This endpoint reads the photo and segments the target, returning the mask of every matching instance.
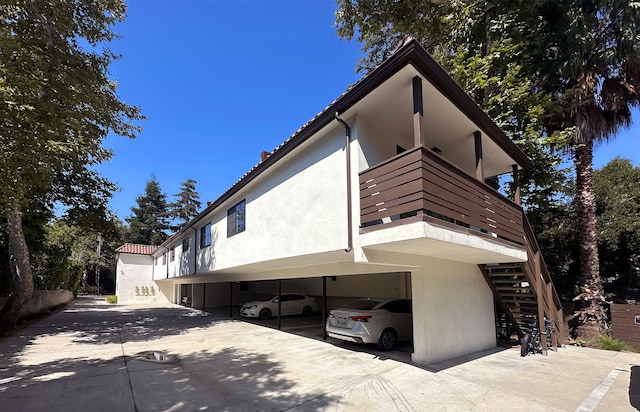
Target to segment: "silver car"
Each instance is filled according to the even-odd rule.
[[[280,304],[283,316],[288,315],[301,315],[308,316],[319,310],[319,306],[314,298],[302,294],[294,293],[282,293]],[[261,319],[267,319],[278,315],[278,303],[279,299],[277,294],[268,294],[257,299],[259,300],[248,302],[243,304],[240,310],[241,317],[257,317]]]
[[[353,301],[341,308],[331,310],[326,321],[326,333],[333,338],[356,343],[376,343],[379,349],[386,351],[392,350],[398,341],[410,340],[412,336],[412,326],[411,301],[407,299],[361,299]]]

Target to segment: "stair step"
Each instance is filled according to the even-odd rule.
[[[490,279],[493,284],[497,286],[498,285],[511,285],[520,284],[523,282],[527,282],[527,281],[524,276],[520,276],[522,277],[518,277],[514,278],[512,277],[506,278],[492,278]]]
[[[489,273],[489,277],[492,279],[501,280],[524,278],[524,272],[518,271],[520,272],[497,272]]]
[[[511,269],[521,269],[521,264],[517,263],[503,263],[505,264],[491,265],[485,265],[485,268],[490,271],[500,270]]]
[[[507,295],[502,295],[502,300],[506,303],[519,303],[517,304],[530,303],[535,304],[537,300],[535,295],[531,294],[522,295],[524,294],[522,294],[518,295],[514,294],[511,294]],[[516,299],[518,298],[523,298],[521,299]]]
[[[518,297],[535,298],[535,294],[533,294],[530,290],[529,292],[517,293],[502,293],[500,294],[502,298],[509,297],[514,297],[512,298]]]
[[[528,286],[508,286],[504,285],[500,286],[501,285],[496,285],[496,290],[501,291],[515,291],[517,290],[529,292],[533,290]]]

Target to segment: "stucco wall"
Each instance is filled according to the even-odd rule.
[[[128,304],[137,303],[166,302],[168,300],[157,285],[152,279],[153,263],[152,257],[147,255],[140,255],[121,253],[118,257],[116,273],[116,294],[118,298],[118,303]]]
[[[420,364],[427,364],[453,358],[491,348],[496,346],[496,339],[493,295],[476,265],[436,259],[416,258],[416,264],[419,260],[422,268],[412,273],[412,285],[414,340],[414,352],[412,356],[413,361]]]
[[[26,316],[38,313],[43,310],[67,303],[74,299],[74,296],[72,292],[67,290],[36,290],[29,301],[21,309],[20,316]],[[2,307],[8,298],[6,297],[0,297],[0,307]]]
[[[192,252],[196,253],[197,273],[222,270],[248,264],[284,258],[344,249],[347,243],[346,216],[346,163],[344,145],[344,128],[338,124],[327,130],[328,134],[322,137],[320,142],[309,142],[289,155],[290,159],[272,167],[209,216],[199,222],[196,228],[184,235],[193,239],[188,253],[182,254],[181,239],[176,238],[174,243],[176,258],[172,263],[167,255],[167,265],[163,264],[161,255],[154,269],[154,280],[189,275],[194,271]],[[246,203],[246,231],[227,237],[227,210],[244,199]],[[212,245],[200,248],[200,228],[211,222]],[[352,183],[354,190],[353,197],[357,200],[357,161],[353,161]],[[357,159],[357,154],[352,152],[352,159]],[[163,248],[159,253],[170,253]],[[357,204],[353,214],[358,213]]]

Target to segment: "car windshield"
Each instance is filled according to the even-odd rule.
[[[380,301],[372,300],[355,300],[345,305],[344,308],[353,309],[366,310],[370,310],[372,309],[379,304],[380,304]]]
[[[275,294],[265,294],[267,295],[263,295],[256,299],[258,301],[269,301],[273,299],[278,295]]]

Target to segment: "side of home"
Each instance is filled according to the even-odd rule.
[[[150,254],[152,277],[162,296],[172,303],[188,302],[196,308],[234,306],[262,292],[295,291],[320,298],[324,312],[356,297],[395,297],[412,299],[413,335],[413,361],[427,364],[496,346],[496,302],[520,334],[527,319],[562,319],[562,310],[519,202],[518,171],[532,163],[414,40],[409,40],[391,57],[348,90],[272,152],[186,226]],[[515,199],[508,199],[496,190],[497,179],[506,176],[513,181]]]

